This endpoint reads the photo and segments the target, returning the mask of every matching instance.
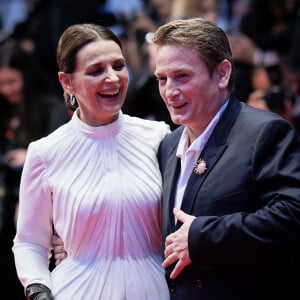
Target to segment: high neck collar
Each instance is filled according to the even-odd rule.
[[[77,114],[77,110],[73,114],[71,122],[72,126],[77,130],[83,135],[90,138],[102,140],[109,139],[107,138],[113,137],[118,134],[121,129],[121,127],[123,120],[123,115],[121,111],[120,111],[118,119],[111,123],[101,126],[97,127],[93,127],[85,123],[81,120],[79,118]]]

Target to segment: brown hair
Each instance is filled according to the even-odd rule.
[[[232,71],[229,83],[229,87],[231,91],[233,90],[235,77],[234,60],[230,47],[230,45],[225,32],[213,22],[205,18],[197,17],[199,18],[181,19],[174,20],[158,27],[151,40],[158,46],[163,46],[161,45],[171,44],[188,48],[195,50],[199,55],[200,59],[203,60],[210,74],[212,74],[214,70],[222,60],[226,59],[232,64]]]

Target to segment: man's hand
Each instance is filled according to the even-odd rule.
[[[55,233],[52,237],[51,241],[52,243],[55,260],[55,264],[56,266],[60,264],[61,261],[67,257],[67,252],[65,251],[63,242],[61,238],[56,234]]]
[[[191,260],[189,256],[188,245],[188,234],[190,226],[195,217],[187,214],[175,207],[173,211],[176,219],[182,222],[183,224],[177,231],[167,236],[165,243],[165,259],[162,265],[165,268],[175,263],[176,263],[175,267],[171,274],[170,273],[170,278],[173,279],[177,277],[182,271],[185,267],[191,264]]]

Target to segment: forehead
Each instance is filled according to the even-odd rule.
[[[76,57],[77,61],[77,68],[89,65],[98,64],[109,62],[113,60],[124,59],[122,52],[119,46],[115,41],[109,40],[98,39],[86,45],[78,52]]]
[[[195,65],[198,68],[205,64],[203,62],[199,57],[197,51],[193,49],[185,47],[173,45],[164,45],[159,47],[158,48],[156,54],[156,73],[163,72],[169,70],[178,69],[195,69]]]

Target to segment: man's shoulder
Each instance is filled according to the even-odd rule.
[[[167,134],[163,140],[164,143],[171,143],[173,142],[178,143],[179,140],[181,136],[184,129],[184,126],[181,126],[177,128],[168,134]]]

